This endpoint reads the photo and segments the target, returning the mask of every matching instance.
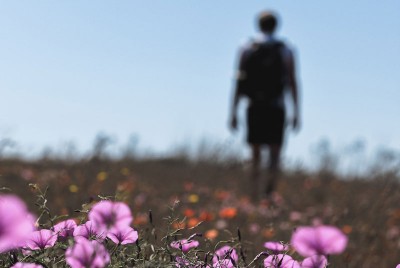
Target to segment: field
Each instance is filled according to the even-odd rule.
[[[173,157],[164,159],[84,160],[73,162],[48,160],[25,161],[13,159],[0,160],[0,186],[3,192],[11,191],[21,197],[28,205],[31,211],[36,211],[37,192],[28,184],[36,184],[43,190],[49,187],[46,195],[51,215],[68,215],[75,218],[83,217],[82,204],[100,200],[99,195],[126,201],[133,211],[135,228],[140,231],[155,226],[154,243],[159,243],[168,226],[165,218],[172,215],[179,217],[183,221],[174,221],[171,228],[183,228],[182,232],[183,238],[199,232],[202,236],[198,240],[203,244],[214,245],[220,241],[228,241],[237,236],[240,229],[244,255],[250,260],[263,249],[263,243],[267,241],[280,241],[289,242],[292,232],[297,226],[319,224],[335,225],[348,235],[349,243],[344,254],[329,257],[330,267],[395,267],[400,261],[399,253],[400,241],[400,196],[398,176],[391,172],[381,173],[360,178],[343,178],[331,172],[309,172],[301,169],[283,172],[277,192],[271,200],[262,199],[254,202],[249,195],[248,170],[245,164],[236,162],[190,161],[184,158]],[[149,223],[149,210],[154,220]]]

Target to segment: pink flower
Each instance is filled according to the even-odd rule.
[[[272,241],[264,243],[264,247],[270,250],[275,254],[278,254],[279,252],[286,251],[289,249],[288,246],[283,244],[279,242],[273,242]]]
[[[232,260],[237,263],[238,259],[238,256],[235,249],[229,246],[223,246],[214,253],[213,262],[213,266],[219,268],[219,267],[223,268],[227,267],[234,267],[232,262]],[[232,266],[230,266],[229,262],[230,264],[231,262]]]
[[[30,234],[34,229],[34,224],[32,215],[28,211],[26,206],[18,197],[11,195],[0,195],[0,254],[14,248],[18,247],[28,238]]]
[[[133,229],[134,228],[129,227],[126,227],[122,228],[114,229],[108,232],[107,237],[111,239],[114,243],[123,245],[127,244],[131,244],[136,242],[138,238],[138,232]]]
[[[69,237],[74,235],[73,234],[74,230],[77,226],[76,222],[72,219],[68,219],[68,220],[63,221],[56,224],[53,228],[54,232],[56,232],[58,235],[59,239],[64,240]]]
[[[205,266],[200,264],[195,264],[197,263],[192,264],[187,260],[181,257],[177,256],[175,259],[175,266],[179,268],[210,268],[210,266],[209,265]]]
[[[280,254],[276,255],[271,255],[267,257],[264,261],[264,267],[267,268],[300,268],[300,266],[298,262],[288,255]]]
[[[11,268],[43,268],[43,266],[38,264],[32,263],[26,263],[18,262],[14,264]]]
[[[314,227],[299,227],[293,234],[291,240],[291,244],[295,249],[298,253],[306,257],[316,255],[322,255],[337,254],[342,253],[345,249],[348,241],[347,236],[342,233],[339,229],[333,226],[318,226]]]
[[[191,267],[189,261],[186,260],[181,257],[177,256],[175,259],[175,266],[179,268],[186,267]]]
[[[74,229],[73,235],[75,239],[75,240],[79,240],[81,238],[85,238],[89,240],[93,239],[99,241],[97,242],[102,242],[106,237],[106,232],[97,230],[92,221],[87,221],[86,223],[78,226]]]
[[[57,240],[57,234],[54,232],[50,230],[44,229],[41,230],[32,232],[30,235],[29,239],[27,240],[26,245],[29,250],[38,250],[53,247],[55,244]]]
[[[90,221],[92,221],[98,230],[112,230],[113,228],[126,227],[130,225],[133,219],[130,209],[125,203],[121,202],[114,202],[107,200],[106,201],[102,201],[94,205],[89,213],[88,217]]]
[[[77,243],[72,246],[68,248],[65,255],[67,264],[71,266],[71,268],[102,268],[106,266],[110,262],[110,258],[109,254],[103,245],[98,242],[94,240],[90,241],[86,239],[82,238],[77,241]]]
[[[323,255],[315,255],[304,259],[301,264],[301,268],[325,268],[328,264],[327,258]]]
[[[290,221],[300,221],[302,218],[302,214],[300,212],[296,211],[291,211],[289,217]]]
[[[213,268],[233,268],[238,266],[236,265],[235,265],[231,259],[222,259],[213,263]]]
[[[188,241],[187,239],[182,239],[184,240],[174,241],[171,243],[171,247],[182,250],[183,252],[187,252],[192,248],[198,247],[199,246],[199,242],[195,240],[192,240]]]

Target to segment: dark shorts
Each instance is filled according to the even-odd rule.
[[[277,144],[281,145],[283,142],[284,129],[285,117],[285,110],[283,107],[259,104],[256,105],[252,104],[247,108],[247,142],[251,144]]]

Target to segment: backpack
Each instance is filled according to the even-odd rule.
[[[252,101],[265,102],[269,102],[281,96],[284,89],[284,65],[282,53],[283,43],[275,40],[274,42],[254,43],[243,61],[240,67],[241,78],[239,80],[239,91],[248,97]]]

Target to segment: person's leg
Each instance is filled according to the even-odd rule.
[[[258,198],[258,192],[259,182],[260,172],[261,152],[261,145],[259,144],[251,144],[252,156],[252,163],[250,179],[252,200],[253,198],[254,200]]]
[[[264,192],[268,195],[272,193],[275,190],[280,171],[280,161],[281,149],[281,145],[277,144],[272,144],[270,145],[269,146],[269,150],[270,156],[268,170],[268,179],[267,181],[266,192]]]

